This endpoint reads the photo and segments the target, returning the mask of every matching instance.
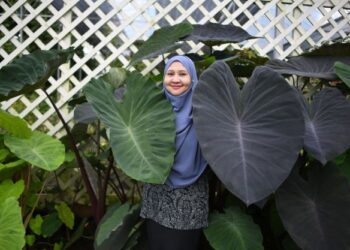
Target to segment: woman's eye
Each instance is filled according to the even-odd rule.
[[[169,76],[173,76],[175,74],[171,72],[170,72],[166,74]]]

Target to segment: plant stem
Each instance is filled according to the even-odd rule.
[[[101,152],[100,143],[100,133],[101,123],[99,119],[97,122],[97,133],[96,137],[97,135],[97,140],[98,144],[96,145],[98,145],[97,150],[97,155],[99,156]]]
[[[113,171],[116,177],[120,187],[123,197],[122,203],[125,203],[126,201],[126,196],[123,186],[121,182],[118,174],[115,168],[112,168]]]
[[[99,219],[99,220],[101,219],[105,211],[106,196],[108,184],[108,182],[110,178],[111,171],[114,165],[114,161],[111,151],[110,154],[108,158],[109,163],[108,165],[107,172],[106,170],[104,181],[100,190],[99,201],[98,206],[99,204],[99,210],[98,208],[99,215],[98,213]]]
[[[88,177],[83,160],[77,147],[74,139],[69,127],[65,121],[62,115],[54,102],[50,96],[44,88],[43,90],[53,107],[62,123],[64,128],[66,131],[70,144],[71,148],[73,151],[75,155],[76,160],[81,172],[82,178],[84,182],[85,186],[86,189],[90,198],[91,203],[93,211],[95,221],[98,225],[99,220],[98,219],[98,214],[99,214],[97,210],[98,208],[98,200],[94,192]]]
[[[118,198],[122,203],[123,199],[122,195],[119,190],[115,183],[111,180],[109,180],[109,183],[111,187],[114,191],[118,197]]]
[[[49,176],[47,176],[44,181],[42,185],[41,189],[38,195],[38,197],[37,197],[33,207],[32,208],[30,212],[26,217],[25,221],[24,222],[24,228],[26,229],[32,216],[35,209],[40,199],[42,193],[44,189],[49,178],[47,177]]]
[[[132,191],[131,196],[131,205],[134,205],[134,201],[135,187],[135,183],[133,183]]]
[[[24,181],[25,181],[24,185],[25,185],[24,195],[21,196],[21,200],[20,200],[22,211],[22,215],[24,215],[24,210],[27,202],[27,198],[29,190],[31,179],[31,166],[27,166],[24,170],[24,174],[27,176],[24,176]]]
[[[140,197],[142,197],[142,195],[138,184],[136,181],[136,185],[137,191]]]

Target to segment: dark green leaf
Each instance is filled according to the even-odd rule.
[[[146,58],[152,57],[174,50],[179,47],[175,43],[181,38],[191,33],[192,29],[192,25],[188,23],[182,23],[170,26],[163,27],[155,31],[149,39],[141,46],[136,54],[131,58],[130,65],[132,65],[141,60]]]
[[[233,207],[226,210],[224,214],[216,213],[210,214],[209,219],[209,226],[204,231],[205,235],[209,242],[212,247],[216,250],[226,250],[228,249],[233,250],[259,250],[259,249],[263,250],[263,241],[261,233],[258,226],[254,223],[251,217],[244,213],[238,208]]]
[[[137,222],[139,218],[139,206],[132,206],[128,203],[121,205],[117,204],[111,207],[107,212],[101,221],[96,231],[96,237],[94,246],[96,250],[112,249],[117,250],[122,249],[122,248],[128,240],[128,236],[132,228]]]
[[[164,97],[161,89],[157,88],[155,83],[136,72],[132,72],[126,79],[126,92],[122,101],[117,101],[113,93],[113,88],[109,84],[99,80],[93,80],[85,86],[84,91],[85,95],[104,124],[110,128],[110,143],[115,158],[120,168],[129,176],[137,180],[155,183],[164,183],[168,175],[174,159],[175,149],[174,150],[175,130],[174,115],[170,104]]]
[[[59,219],[58,214],[59,213],[52,213],[45,217],[44,218],[41,229],[42,233],[45,237],[50,237],[55,233],[56,233],[61,226],[62,225],[62,221]]]
[[[212,23],[208,22],[208,23],[202,25],[198,24],[193,25],[193,30],[190,35],[185,37],[184,40],[190,40],[198,42],[202,42],[207,45],[210,46],[218,45],[228,43],[238,43],[250,39],[258,38],[250,35],[250,34],[240,27],[236,26],[232,24],[225,25],[217,23]]]
[[[60,65],[64,63],[72,57],[74,52],[73,47],[65,50],[47,50],[49,51],[39,50],[27,55],[25,55],[20,58],[16,59],[11,63],[5,66],[0,69],[0,101],[6,100],[18,95],[31,92],[42,86],[53,73],[57,70]]]

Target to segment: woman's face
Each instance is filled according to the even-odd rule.
[[[181,95],[183,93],[190,87],[191,83],[191,78],[185,67],[180,62],[176,61],[169,66],[169,67],[164,78],[164,85],[167,91],[171,94],[175,96]]]

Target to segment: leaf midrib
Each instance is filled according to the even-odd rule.
[[[140,154],[143,159],[144,159],[148,166],[152,166],[144,154],[142,150],[133,133],[130,127],[128,125],[127,128],[128,133],[130,136],[137,150]]]

